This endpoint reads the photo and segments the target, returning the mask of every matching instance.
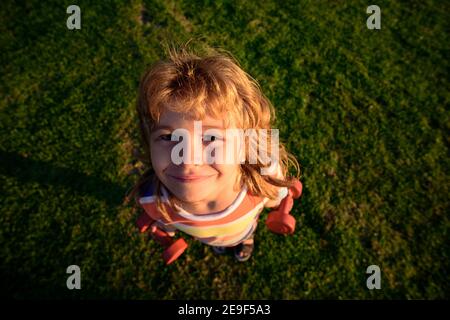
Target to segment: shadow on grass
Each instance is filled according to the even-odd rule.
[[[7,152],[0,150],[0,173],[9,176],[13,177],[24,183],[29,182],[37,182],[44,185],[60,186],[72,189],[78,193],[92,196],[98,199],[106,202],[109,207],[113,208],[123,204],[125,196],[127,191],[124,187],[114,183],[106,181],[98,177],[90,176],[75,170],[55,165],[38,160],[29,159],[16,153]]]

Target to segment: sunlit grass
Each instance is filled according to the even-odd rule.
[[[364,1],[339,2],[297,1],[230,2],[226,1],[120,1],[104,4],[78,0],[82,13],[82,30],[70,31],[66,29],[66,7],[73,3],[56,1],[51,3],[4,4],[1,12],[0,143],[1,227],[0,231],[2,295],[23,298],[37,297],[190,299],[431,298],[448,298],[449,242],[448,193],[449,98],[448,87],[448,6],[439,0],[407,3],[379,1],[382,12],[382,30],[367,30]],[[304,194],[293,211],[298,223],[295,235],[286,237],[270,233],[262,220],[257,231],[254,257],[242,265],[229,256],[215,256],[210,249],[186,237],[190,248],[170,267],[163,266],[160,247],[137,233],[134,223],[137,213],[121,201],[137,177],[127,175],[138,135],[134,108],[139,78],[149,64],[163,56],[162,40],[184,41],[201,38],[203,45],[228,49],[258,82],[275,107],[280,136],[301,163]],[[83,289],[70,291],[66,288],[66,268],[73,263],[81,267]],[[366,289],[366,267],[378,264],[382,273],[382,290]]]

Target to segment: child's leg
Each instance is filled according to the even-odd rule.
[[[213,251],[217,254],[222,255],[220,254],[225,254],[226,252],[226,247],[220,246],[212,246]]]
[[[236,259],[241,262],[247,261],[251,256],[254,248],[254,237],[256,230],[257,225],[257,221],[255,221],[251,232],[249,236],[236,246],[234,248],[234,254]]]
[[[254,233],[252,233],[251,236],[244,240],[234,248],[234,253],[235,257],[238,261],[243,262],[249,260],[252,254],[254,247]]]

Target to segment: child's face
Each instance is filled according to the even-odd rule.
[[[181,142],[175,141],[171,141],[171,133],[176,129],[184,129],[188,131],[192,142],[194,138],[194,134],[200,134],[200,132],[194,130],[194,119],[190,118],[186,118],[185,114],[170,111],[166,111],[161,115],[159,123],[155,127],[151,134],[151,154],[152,166],[157,176],[164,186],[169,189],[174,196],[180,201],[190,203],[194,203],[215,201],[221,197],[226,197],[233,191],[233,187],[239,174],[239,164],[209,164],[202,162],[199,164],[175,164],[171,158],[172,149]],[[224,119],[218,119],[207,117],[201,121],[203,136],[207,129],[213,128],[222,133],[220,139],[224,139],[225,135]],[[203,150],[206,145],[213,142],[205,141],[201,145]],[[192,154],[193,152],[193,146],[190,147]]]

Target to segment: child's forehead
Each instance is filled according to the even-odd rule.
[[[158,125],[161,126],[171,126],[171,127],[182,124],[197,121],[201,121],[202,126],[221,128],[226,128],[231,126],[233,121],[228,116],[224,115],[220,117],[210,115],[206,115],[200,118],[194,114],[188,113],[177,112],[169,110],[164,110],[161,114],[159,118]]]

